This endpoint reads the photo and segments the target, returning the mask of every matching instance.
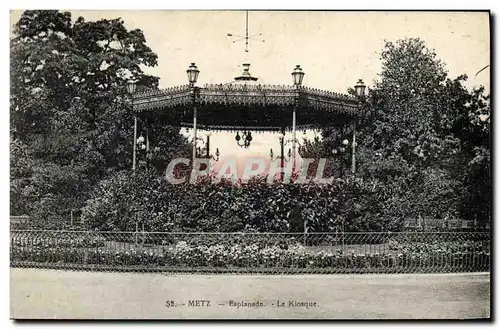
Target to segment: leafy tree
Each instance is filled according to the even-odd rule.
[[[66,215],[70,209],[81,207],[98,181],[114,172],[131,168],[133,129],[133,115],[126,91],[126,84],[130,78],[138,81],[138,89],[158,87],[158,78],[144,73],[142,68],[157,65],[157,56],[148,46],[141,30],[128,30],[121,19],[105,19],[95,22],[86,22],[81,16],[73,23],[70,13],[51,10],[38,11],[25,11],[14,27],[14,35],[11,41],[11,145],[15,159],[22,156],[30,160],[29,170],[16,161],[11,162],[12,213],[26,212],[35,216]],[[185,146],[185,139],[176,130],[157,126],[152,128],[158,139],[164,139],[166,144]],[[161,158],[170,157],[169,149],[156,149],[155,156]]]
[[[368,124],[362,134],[364,146],[386,158],[392,155],[399,157],[410,165],[419,168],[439,163],[443,159],[448,158],[458,146],[458,141],[451,135],[447,136],[440,133],[440,123],[439,119],[443,113],[442,105],[446,80],[446,72],[444,66],[435,53],[427,48],[422,40],[411,38],[397,41],[396,43],[388,42],[381,54],[382,68],[380,79],[371,91],[371,111]]]
[[[478,216],[490,206],[491,194],[488,171],[489,161],[489,120],[489,109],[482,89],[469,92],[462,83],[468,78],[464,75],[452,80],[448,77],[443,63],[437,59],[436,54],[427,48],[422,40],[410,38],[393,43],[388,42],[382,53],[382,73],[370,96],[371,112],[366,125],[360,135],[361,144],[360,175],[365,179],[378,181],[384,186],[390,187],[396,181],[400,182],[399,190],[392,190],[389,199],[384,204],[386,214],[397,214],[401,219],[422,216],[433,218],[443,218],[447,216],[460,216],[467,219]],[[484,198],[485,202],[475,203],[480,207],[473,207],[474,216],[461,210],[465,204],[479,201],[477,195]],[[482,187],[473,185],[474,172],[480,172]],[[472,170],[471,162],[477,154],[481,165]]]
[[[356,179],[348,181],[344,192],[350,196],[339,208],[339,215],[350,229],[400,229],[405,219],[421,217],[435,218],[458,217],[468,219],[489,220],[491,204],[491,183],[489,149],[489,97],[484,95],[484,89],[480,88],[471,92],[466,89],[463,83],[468,77],[462,75],[454,79],[448,78],[445,67],[434,52],[426,47],[422,40],[410,38],[394,42],[387,42],[381,54],[382,68],[379,79],[369,93],[365,109],[368,115],[358,126],[357,137],[357,168]],[[323,132],[323,138],[307,142],[300,151],[310,156],[329,156],[329,152],[339,139],[340,129],[328,129]],[[349,165],[349,157],[342,157],[343,165]]]

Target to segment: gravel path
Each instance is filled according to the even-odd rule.
[[[10,272],[11,278],[11,318],[24,319],[42,318],[47,319],[175,319],[183,318],[196,319],[314,319],[324,318],[335,319],[427,319],[486,318],[490,317],[490,273],[470,274],[333,275],[262,276],[258,275],[176,275],[145,273],[119,273],[77,272],[58,270],[22,269],[12,268]]]

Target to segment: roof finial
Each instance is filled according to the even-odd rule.
[[[243,66],[243,72],[240,77],[235,77],[235,80],[238,81],[256,81],[259,79],[256,77],[252,77],[249,71],[250,64],[249,63],[245,63],[241,65]]]

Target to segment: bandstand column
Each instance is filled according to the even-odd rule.
[[[150,126],[150,121],[148,118],[146,121],[146,167],[149,171],[150,163],[150,151],[149,153],[150,147],[150,130],[151,130]]]
[[[365,92],[366,86],[360,78],[355,86],[355,91],[358,101],[358,111],[362,111],[363,107],[363,103],[365,102]],[[353,176],[354,176],[356,168],[356,161],[355,157],[356,145],[356,141],[355,137],[356,131],[356,116],[354,117],[353,126],[352,151],[352,172]]]
[[[282,138],[280,138],[280,166],[281,170],[284,170],[285,166],[284,148],[285,140],[285,134],[286,130],[284,126],[281,131],[282,135]],[[280,181],[283,182],[284,180],[284,173],[285,172],[281,171],[280,176]]]
[[[206,139],[206,157],[209,158],[210,158],[210,135],[207,134]]]
[[[147,154],[149,153],[150,145],[149,134],[150,136],[150,123],[149,118],[146,122],[146,150]]]
[[[293,149],[292,158],[292,173],[295,169],[296,162],[295,164],[296,158],[296,110],[297,106],[294,106],[293,110],[292,119],[292,151]]]
[[[353,123],[353,128],[352,147],[352,172],[353,176],[355,174],[356,166],[356,120],[354,120]]]
[[[294,88],[295,86],[295,102],[293,110],[292,125],[292,136],[293,134],[292,145],[293,152],[292,159],[293,163],[292,164],[292,172],[294,172],[296,163],[295,164],[296,158],[296,112],[298,107],[300,96],[302,82],[305,74],[300,66],[301,65],[296,65],[296,66],[292,73]]]
[[[193,172],[195,169],[194,164],[196,157],[197,130],[197,114],[196,101],[197,93],[199,88],[195,86],[199,73],[200,72],[194,63],[192,63],[186,71],[188,77],[191,94],[192,99],[193,113],[193,148],[192,153],[193,151],[192,157],[193,159],[192,165]]]
[[[134,130],[133,149],[133,160],[132,169],[135,170],[136,168],[136,157],[137,139],[137,115],[134,115]]]
[[[196,106],[193,106],[193,147],[192,152],[193,152],[192,157],[193,171],[194,169],[194,165],[196,157],[196,152],[197,134],[197,110]]]

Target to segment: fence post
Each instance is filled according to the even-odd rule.
[[[144,223],[142,220],[142,245],[144,245],[146,240],[145,237],[146,239],[144,228]]]
[[[336,245],[332,246],[332,252],[336,254],[337,254],[337,250],[339,241],[339,227],[337,226],[335,226],[335,244]]]
[[[342,256],[344,255],[345,243],[345,222],[343,218],[342,220]]]
[[[345,239],[344,232],[342,229],[342,256],[344,255],[345,243]]]
[[[135,246],[137,249],[138,239],[138,223],[136,220],[135,235]]]
[[[307,236],[307,218],[304,222],[304,238],[303,236],[304,242],[303,241],[305,247],[306,245],[307,247],[307,240],[306,242]]]

